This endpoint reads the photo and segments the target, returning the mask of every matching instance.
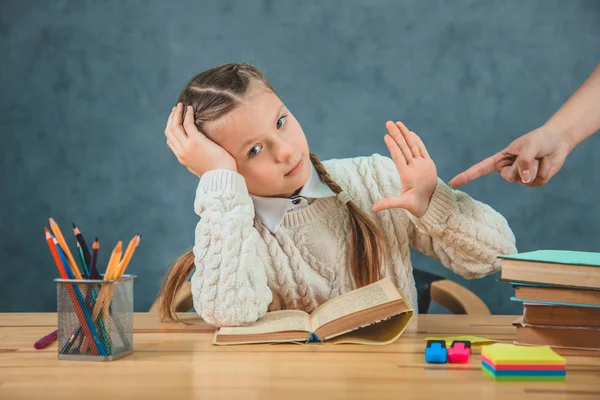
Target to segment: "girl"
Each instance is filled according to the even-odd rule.
[[[159,308],[162,319],[175,319],[173,301],[178,290],[195,267],[191,282],[194,308],[205,321],[216,326],[237,326],[255,322],[268,311],[283,309],[301,309],[308,312],[329,299],[387,276],[403,291],[415,308],[417,297],[408,246],[440,261],[446,267],[467,278],[481,277],[500,270],[498,255],[516,252],[514,236],[505,219],[491,208],[458,191],[454,191],[438,178],[435,165],[419,137],[400,122],[385,124],[389,133],[384,139],[393,159],[378,155],[321,162],[309,149],[302,127],[282,102],[261,72],[249,64],[228,64],[209,69],[194,77],[186,86],[169,116],[165,132],[168,145],[180,162],[201,179],[196,193],[195,212],[201,217],[196,229],[194,250],[180,257],[168,271],[163,281]],[[389,187],[400,188],[399,196],[389,196]]]

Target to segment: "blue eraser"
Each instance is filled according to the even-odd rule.
[[[425,350],[425,361],[428,363],[447,363],[447,352],[446,345],[445,341],[434,340],[430,340],[427,342],[427,346]]]

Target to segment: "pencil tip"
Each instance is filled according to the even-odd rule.
[[[75,223],[73,222],[72,224],[73,228],[77,228]]]

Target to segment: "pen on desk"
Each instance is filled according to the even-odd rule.
[[[39,350],[44,348],[50,344],[57,339],[57,335],[58,331],[54,330],[53,332],[43,337],[34,343],[34,348]]]

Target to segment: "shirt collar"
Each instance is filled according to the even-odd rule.
[[[297,197],[314,198],[323,198],[335,196],[335,193],[325,184],[321,181],[317,172],[311,162],[311,173],[308,180],[297,195],[291,198],[271,197],[266,197],[250,195],[253,201],[256,215],[269,230],[274,233],[278,230],[287,212],[294,207],[293,200]]]

